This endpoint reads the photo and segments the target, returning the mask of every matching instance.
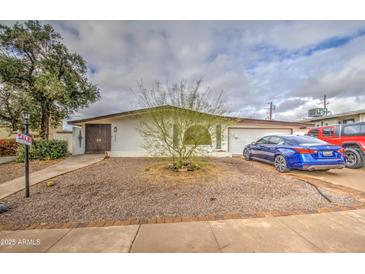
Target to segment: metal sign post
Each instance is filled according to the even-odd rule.
[[[24,158],[25,164],[25,196],[27,199],[30,195],[29,184],[29,144],[24,144],[25,148],[25,156],[24,154],[25,160]],[[29,115],[27,112],[25,115],[24,113],[25,123],[25,135],[28,136],[29,134]]]
[[[29,147],[32,143],[32,139],[29,135],[29,113],[24,113],[24,116],[23,114],[25,129],[24,134],[17,134],[16,138],[16,142],[20,143],[24,145],[24,156],[25,176],[25,196],[27,199],[30,195],[29,186]]]

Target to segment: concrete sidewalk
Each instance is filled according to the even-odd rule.
[[[350,211],[293,216],[252,219],[244,219],[161,224],[79,228],[67,229],[44,229],[38,230],[0,231],[0,252],[365,252],[365,210],[354,210]]]
[[[0,164],[3,164],[12,162],[16,160],[16,156],[2,156],[4,157],[0,157]]]
[[[101,154],[87,154],[83,155],[77,156],[72,156],[56,164],[36,172],[30,174],[30,185],[34,185],[41,182],[63,174],[72,171],[79,169],[98,162],[104,159],[105,156]],[[14,193],[24,189],[24,177],[20,177],[10,181],[0,184],[0,200]]]

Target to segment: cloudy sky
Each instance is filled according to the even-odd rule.
[[[329,109],[334,113],[342,112],[365,108],[365,21],[106,21],[51,21],[52,26],[64,37],[65,44],[72,50],[82,55],[88,63],[90,79],[100,87],[102,97],[101,101],[78,113],[74,117],[92,116],[133,109],[137,107],[132,90],[136,88],[137,81],[142,79],[148,87],[154,80],[173,83],[181,79],[196,80],[202,78],[205,84],[214,90],[224,90],[227,102],[233,114],[245,117],[267,118],[269,100],[273,101],[276,106],[273,119],[284,120],[293,120],[305,118],[308,109],[322,106],[321,99],[326,93],[330,101]]]

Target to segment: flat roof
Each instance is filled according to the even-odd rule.
[[[121,112],[105,115],[97,116],[81,119],[68,121],[67,123],[71,125],[77,125],[83,123],[99,120],[112,118],[119,117],[134,115],[140,115],[145,113],[154,109],[165,108],[167,109],[172,108],[178,108],[178,107],[167,105],[163,106],[138,109],[134,110]],[[234,119],[238,122],[260,123],[271,124],[281,125],[294,126],[298,126],[305,127],[312,126],[312,124],[307,122],[294,122],[274,120],[257,119],[240,117],[226,116],[221,116],[228,119]],[[211,114],[202,112],[202,114],[213,115]]]

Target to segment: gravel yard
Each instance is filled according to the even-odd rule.
[[[14,179],[20,177],[24,176],[24,163],[22,163],[10,162],[12,163],[0,164],[0,184]],[[64,159],[59,159],[61,160],[54,160],[44,161],[34,160],[30,162],[30,173],[35,172],[50,166]]]
[[[18,193],[1,200],[12,207],[10,211],[0,215],[0,223],[15,223],[19,224],[81,222],[105,220],[118,220],[128,218],[146,218],[168,216],[201,216],[237,213],[244,214],[252,214],[258,211],[280,210],[284,211],[293,210],[307,210],[333,206],[327,200],[322,197],[314,187],[300,180],[277,173],[274,169],[262,168],[254,163],[235,158],[215,158],[206,163],[204,169],[194,172],[175,172],[165,169],[165,164],[150,158],[110,158],[88,167],[54,178],[55,186],[47,187],[45,181],[31,188],[31,197],[27,199],[23,198],[23,192]],[[324,190],[325,194],[335,203],[342,205],[355,205],[359,203],[350,196],[344,196]]]

